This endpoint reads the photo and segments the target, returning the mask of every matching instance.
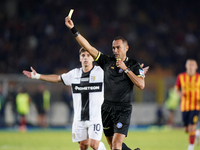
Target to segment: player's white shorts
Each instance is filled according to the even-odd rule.
[[[100,141],[102,137],[103,128],[102,123],[102,121],[94,120],[96,121],[74,121],[72,125],[72,141],[75,142],[79,142],[87,139],[88,138]]]

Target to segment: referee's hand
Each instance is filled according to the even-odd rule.
[[[143,62],[141,65],[141,69],[142,68],[144,72],[144,74],[145,76],[148,71],[149,69],[149,66],[148,66],[144,68],[143,69],[144,66]]]
[[[125,71],[127,68],[127,67],[123,61],[119,58],[117,59],[116,60],[116,66],[120,68]]]
[[[65,19],[65,25],[70,29],[72,29],[74,27],[74,23],[73,22],[69,17],[68,15]]]

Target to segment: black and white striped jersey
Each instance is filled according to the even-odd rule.
[[[103,102],[104,98],[104,82],[103,84],[104,77],[104,73],[100,66],[94,66],[90,72],[84,73],[81,68],[77,68],[70,71],[61,75],[61,78],[64,84],[67,85],[71,86],[72,92],[73,101],[74,113],[74,120],[79,120],[83,121],[88,120],[92,121],[93,120],[97,120],[101,119],[101,106]]]

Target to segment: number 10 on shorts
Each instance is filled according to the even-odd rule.
[[[99,124],[93,124],[94,126],[94,131],[100,131],[101,127],[101,125]]]

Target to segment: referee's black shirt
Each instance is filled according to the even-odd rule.
[[[128,76],[124,71],[116,66],[116,58],[114,57],[110,57],[106,55],[99,52],[99,54],[95,61],[99,64],[104,71],[104,100],[105,102],[116,103],[129,103],[132,101],[133,97],[133,88],[134,84],[133,83]],[[140,70],[142,70],[138,62],[132,59],[129,59],[128,56],[124,62],[126,65],[135,75],[140,76]]]

